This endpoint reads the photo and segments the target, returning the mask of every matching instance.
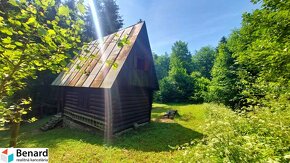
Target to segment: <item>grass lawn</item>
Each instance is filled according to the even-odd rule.
[[[106,145],[103,141],[102,136],[78,131],[65,128],[59,128],[45,132],[40,131],[39,127],[46,122],[48,118],[42,119],[32,124],[22,125],[21,130],[18,147],[38,147],[49,148],[49,156],[50,162],[133,162],[173,162],[175,158],[183,154],[183,152],[172,150],[169,146],[174,146],[186,143],[193,139],[198,139],[202,137],[202,133],[201,129],[206,116],[206,109],[210,104],[193,105],[169,104],[171,105],[161,104],[154,104],[152,114],[152,122],[136,130],[132,130],[116,138],[111,145]],[[176,109],[181,116],[172,120],[165,120],[160,118],[168,109]],[[2,130],[0,133],[0,147],[6,147],[9,141],[9,135],[8,131]]]

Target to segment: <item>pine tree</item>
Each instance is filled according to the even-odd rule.
[[[119,7],[116,3],[115,0],[94,0],[94,4],[97,11],[96,10],[98,17],[99,15],[100,26],[102,30],[102,35],[104,36],[115,32],[122,28],[123,24],[123,20],[119,13]],[[97,36],[94,23],[92,14],[90,9],[88,9],[85,16],[85,23],[86,21],[85,28],[83,33],[83,37],[85,41],[89,40],[96,39],[100,36]]]
[[[235,61],[233,57],[232,58],[232,53],[229,49],[227,45],[227,40],[223,37],[220,42],[217,48],[218,52],[211,72],[212,79],[211,83],[209,87],[209,99],[212,101],[225,104],[234,107],[235,104],[237,99],[234,98],[238,97],[237,80]]]
[[[123,20],[119,13],[119,6],[116,4],[115,0],[103,0],[103,11],[101,17],[101,23],[104,35],[110,34],[114,32],[115,32],[121,28],[122,28],[123,24]]]

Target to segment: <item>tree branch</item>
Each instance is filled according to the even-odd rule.
[[[1,83],[0,86],[0,98],[2,99],[4,95],[4,92],[6,91],[4,91],[6,83],[10,80],[12,79],[12,77],[15,73],[20,67],[21,63],[22,65],[22,61],[23,61],[25,56],[23,55],[22,55],[19,61],[15,66],[14,64],[14,67],[10,74],[5,78],[4,79]]]
[[[0,54],[1,56],[12,65],[15,66],[14,63],[10,60],[8,60],[10,59],[6,57],[8,56],[6,56],[1,53]]]

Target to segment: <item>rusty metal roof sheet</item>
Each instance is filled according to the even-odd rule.
[[[88,48],[82,51],[80,55],[84,57],[75,57],[72,62],[67,65],[67,71],[61,72],[57,78],[53,81],[52,85],[57,86],[83,87],[102,88],[111,88],[126,59],[130,52],[144,23],[145,22],[141,22],[112,34],[106,36],[102,39],[103,43],[100,42],[100,40],[95,40],[88,44]],[[118,46],[118,42],[124,37],[128,37],[130,43],[122,47]]]

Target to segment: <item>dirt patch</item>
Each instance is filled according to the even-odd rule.
[[[156,122],[169,123],[174,123],[174,120],[168,118],[164,118],[164,116],[161,116],[157,118],[153,118],[152,121]]]

